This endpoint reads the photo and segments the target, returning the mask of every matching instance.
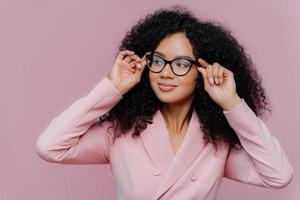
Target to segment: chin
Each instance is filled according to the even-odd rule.
[[[164,103],[172,104],[173,103],[178,103],[176,102],[180,101],[180,99],[176,99],[173,97],[168,97],[164,95],[156,95],[159,100]]]
[[[181,92],[179,87],[173,90],[168,92],[164,92],[162,91],[158,88],[153,88],[153,90],[159,100],[164,103],[168,103],[169,104],[182,102],[183,100],[187,98],[188,97],[182,96],[183,93]]]

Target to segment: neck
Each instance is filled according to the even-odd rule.
[[[181,134],[185,134],[186,129],[188,126],[192,113],[192,108],[191,110],[192,102],[192,98],[183,103],[179,103],[165,104],[161,107],[161,112],[164,118],[167,128],[170,132],[170,134],[176,135]]]

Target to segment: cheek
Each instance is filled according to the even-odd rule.
[[[149,73],[149,81],[152,82],[155,80],[155,77],[157,75],[150,72]]]
[[[196,83],[196,79],[194,78],[190,78],[186,77],[186,78],[180,80],[180,86],[187,87],[191,87],[195,85]]]
[[[196,86],[196,83],[198,74],[197,72],[199,71],[191,70],[186,76],[182,77],[179,79],[180,83],[181,89],[186,90],[190,92],[191,91],[193,91]]]
[[[181,80],[180,83],[180,87],[177,89],[181,90],[179,92],[184,96],[186,96],[192,94],[196,86],[196,80],[192,79],[183,79],[185,80]]]

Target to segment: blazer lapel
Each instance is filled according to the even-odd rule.
[[[193,109],[192,115],[185,135],[182,143],[179,148],[175,155],[173,152],[168,133],[162,114],[159,109],[155,114],[153,118],[153,124],[151,124],[151,128],[145,130],[141,135],[142,140],[145,146],[145,148],[149,156],[156,166],[164,172],[164,176],[162,181],[157,190],[155,197],[158,198],[171,187],[190,166],[200,153],[204,146],[203,139],[203,134],[200,128],[200,124],[199,119],[195,110]]]
[[[150,159],[156,168],[160,171],[161,171],[165,172],[170,164],[173,158],[174,154],[170,143],[169,140],[165,125],[162,117],[163,117],[160,111],[158,110],[154,115],[152,120],[153,122],[152,124],[148,124],[147,128],[141,133],[141,136],[142,142],[147,153]]]

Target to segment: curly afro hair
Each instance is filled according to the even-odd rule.
[[[128,49],[135,52],[141,58],[146,52],[155,50],[161,40],[174,33],[183,32],[192,44],[193,50],[196,57],[201,57],[209,63],[217,62],[232,71],[235,77],[237,94],[244,100],[257,116],[261,116],[264,110],[271,111],[264,89],[261,85],[261,79],[255,69],[250,57],[246,54],[244,49],[232,35],[230,31],[223,25],[217,22],[207,21],[201,20],[195,17],[185,6],[177,5],[168,8],[164,8],[157,10],[151,14],[146,15],[145,19],[140,19],[124,37],[118,51]],[[137,137],[147,127],[147,123],[152,123],[154,113],[159,109],[162,104],[153,91],[150,85],[149,78],[149,69],[145,67],[140,82],[124,95],[122,99],[106,114],[99,117],[97,124],[101,125],[105,121],[110,121],[113,125],[108,128],[114,127],[114,139],[132,129],[132,138]],[[236,134],[227,121],[223,113],[223,109],[212,100],[204,89],[203,76],[199,76],[197,80],[194,98],[192,105],[195,109],[200,121],[200,127],[204,134],[204,139],[205,143],[213,143],[217,150],[217,142],[222,141],[228,143],[230,147],[242,146]]]

